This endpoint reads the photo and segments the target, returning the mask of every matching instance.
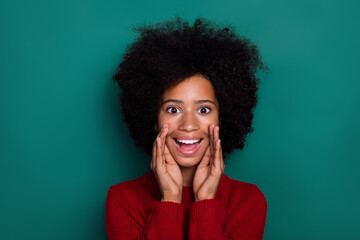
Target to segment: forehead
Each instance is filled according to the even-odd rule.
[[[213,87],[210,81],[208,80],[200,74],[198,74],[185,79],[177,85],[164,91],[162,98],[163,101],[170,99],[184,99],[182,100],[190,99],[188,100],[195,99],[206,99],[210,100],[217,101]]]

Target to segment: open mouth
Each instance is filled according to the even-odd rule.
[[[187,155],[189,154],[193,154],[198,150],[200,145],[202,142],[203,138],[198,139],[194,140],[179,140],[175,138],[173,138],[176,146],[178,150],[182,153]]]

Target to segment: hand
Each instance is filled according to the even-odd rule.
[[[182,176],[181,171],[178,165],[171,155],[168,148],[165,143],[166,136],[168,132],[167,124],[164,124],[153,145],[152,159],[150,165],[151,168],[154,173],[158,183],[160,190],[162,194],[162,201],[171,201],[181,203],[182,195],[183,180]]]
[[[193,182],[193,189],[194,193],[195,201],[198,201],[206,199],[211,199],[215,198],[218,186],[220,182],[221,177],[225,169],[225,165],[223,159],[221,144],[219,137],[219,127],[212,124],[209,127],[209,145],[201,161],[197,167],[194,177]]]

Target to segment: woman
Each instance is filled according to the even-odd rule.
[[[178,17],[175,20],[135,29],[141,34],[127,49],[113,79],[118,82],[122,90],[120,97],[124,119],[137,146],[152,156],[150,166],[152,171],[141,177],[111,186],[108,193],[106,205],[106,226],[109,239],[258,239],[262,239],[266,218],[267,206],[265,197],[256,185],[232,179],[223,173],[225,168],[224,157],[234,150],[243,148],[247,133],[252,132],[253,110],[257,102],[257,88],[258,80],[254,74],[263,66],[257,48],[246,39],[238,36],[229,27],[221,28],[202,18],[196,20],[192,27]]]

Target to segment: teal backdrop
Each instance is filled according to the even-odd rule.
[[[39,240],[52,239],[106,239],[105,224],[105,201],[108,189],[111,185],[140,176],[149,171],[150,158],[135,148],[119,111],[118,88],[111,78],[127,46],[136,36],[130,26],[169,20],[177,14],[192,23],[198,17],[205,17],[218,23],[234,25],[240,34],[247,36],[258,45],[269,73],[260,75],[262,79],[259,92],[259,102],[255,112],[254,132],[248,135],[246,148],[232,154],[227,161],[225,173],[230,177],[258,185],[267,198],[268,212],[264,240],[343,239],[359,238],[360,166],[360,105],[360,75],[359,68],[360,58],[359,1],[323,0],[307,0],[297,1],[281,0],[163,1],[104,1],[0,0],[0,239],[9,240],[35,239]]]

